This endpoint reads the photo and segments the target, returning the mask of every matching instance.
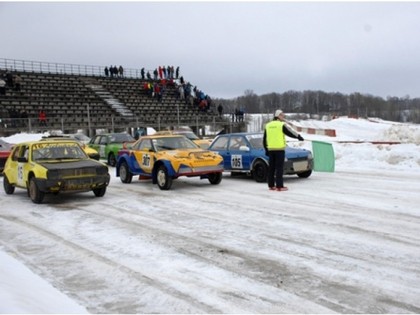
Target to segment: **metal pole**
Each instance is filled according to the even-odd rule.
[[[88,102],[87,105],[87,111],[88,127],[88,134],[89,132],[88,136],[91,137],[91,129],[90,114],[90,107]]]
[[[181,128],[180,127],[180,118],[179,107],[179,103],[177,103],[177,129]]]

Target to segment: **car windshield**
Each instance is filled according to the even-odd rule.
[[[83,134],[74,134],[73,137],[78,140],[86,143],[90,141],[90,138],[87,136]]]
[[[263,134],[253,134],[251,135],[247,135],[246,137],[254,149],[259,149],[263,148]]]
[[[153,139],[152,141],[156,151],[172,150],[181,149],[193,149],[198,148],[198,146],[190,140],[183,136],[179,136],[181,137],[164,137]]]
[[[33,146],[32,157],[33,161],[48,160],[78,159],[84,159],[88,158],[86,154],[82,149],[77,143],[45,143],[41,144],[37,144]]]
[[[132,136],[128,134],[123,133],[121,134],[113,134],[110,138],[110,143],[119,143],[130,142],[134,142],[135,140]]]
[[[191,132],[180,131],[179,134],[183,135],[189,139],[192,140],[198,140],[199,138],[195,133]]]

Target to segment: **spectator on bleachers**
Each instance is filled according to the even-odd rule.
[[[162,91],[161,87],[159,83],[155,83],[154,86],[154,96],[160,103],[162,100]]]
[[[145,78],[145,71],[144,66],[141,70],[141,77],[143,81]]]
[[[185,100],[185,94],[184,87],[183,85],[179,85],[178,89],[178,93],[179,99],[184,100]]]
[[[17,91],[21,91],[21,87],[22,79],[17,73],[15,76],[14,74],[14,90]]]
[[[157,80],[158,78],[158,71],[156,68],[153,72],[153,76],[154,80]]]
[[[175,73],[176,79],[180,78],[179,77],[179,66],[177,66]]]
[[[164,65],[162,68],[163,73],[163,77],[166,78],[167,76],[166,69]]]
[[[147,75],[147,79],[150,80],[151,80],[151,76],[149,71],[148,70],[146,77]]]
[[[218,112],[220,117],[222,117],[223,113],[223,107],[221,103],[220,103],[217,108]]]
[[[119,76],[122,77],[123,77],[124,70],[122,66],[120,65],[118,69]]]
[[[162,79],[163,79],[163,71],[161,66],[158,67],[159,78]]]
[[[112,65],[109,67],[110,78],[111,77],[112,78],[114,74],[114,69]]]
[[[11,119],[11,127],[13,128],[17,127],[18,120],[19,116],[17,111],[13,108],[11,109],[9,109],[9,116]]]
[[[0,76],[0,95],[5,95],[6,93],[6,81],[2,78]]]
[[[27,125],[28,115],[25,109],[22,109],[20,113],[21,125],[21,126],[26,127]]]
[[[11,72],[7,70],[5,78],[6,80],[6,85],[7,87],[12,88],[14,87],[13,76]]]
[[[110,76],[109,75],[109,71],[108,67],[105,67],[104,72],[106,77]]]
[[[47,126],[47,122],[46,113],[43,109],[41,109],[38,116],[39,122],[39,126],[45,126],[45,127]]]
[[[154,88],[152,83],[150,82],[148,82],[147,84],[148,86],[148,90],[147,88],[148,92],[148,95],[152,97],[154,96]]]
[[[184,80],[183,76],[181,76],[180,79],[180,83],[183,84],[185,83]]]

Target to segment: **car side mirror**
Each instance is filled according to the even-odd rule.
[[[243,145],[239,147],[239,150],[242,151],[248,151],[246,152],[250,151],[250,148],[244,145]]]

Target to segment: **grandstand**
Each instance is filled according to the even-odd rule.
[[[115,132],[128,131],[132,128],[141,127],[152,127],[158,130],[179,126],[189,126],[196,130],[206,125],[223,124],[223,120],[216,113],[215,109],[204,112],[197,107],[179,99],[177,89],[179,82],[175,80],[166,85],[161,102],[147,94],[143,87],[146,80],[140,78],[140,70],[134,69],[124,69],[124,77],[108,77],[104,75],[104,67],[68,64],[63,64],[6,59],[0,59],[0,77],[4,77],[7,71],[15,75],[19,75],[22,81],[20,90],[16,90],[12,87],[6,88],[5,94],[0,96],[0,135],[6,135],[20,131],[36,132],[48,130],[61,130],[65,132],[74,132],[82,130],[87,134],[91,136],[99,130],[103,130]],[[41,110],[46,111],[47,121],[47,127],[39,126],[38,115]],[[28,118],[23,118],[19,116],[24,110]]]

